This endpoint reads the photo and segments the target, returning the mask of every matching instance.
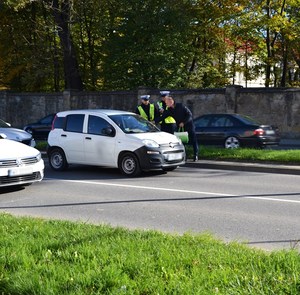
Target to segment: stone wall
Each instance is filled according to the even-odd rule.
[[[219,89],[198,89],[172,90],[172,94],[176,101],[186,104],[192,110],[194,117],[207,113],[219,113],[223,112],[230,113],[239,113],[248,115],[258,120],[263,123],[277,125],[281,132],[283,138],[295,138],[300,139],[300,89],[296,88],[243,88],[240,86],[228,86],[230,87]],[[61,93],[17,93],[6,91],[0,91],[0,118],[19,128],[48,114],[70,109],[91,109],[95,108],[116,109],[134,111],[139,101],[139,96],[145,94],[151,94],[151,101],[155,102],[159,100],[159,90],[142,87],[133,91],[88,92],[81,92],[65,91]]]

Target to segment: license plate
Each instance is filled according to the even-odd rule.
[[[266,130],[266,134],[268,135],[272,135],[276,133],[272,130]]]
[[[182,155],[180,154],[168,154],[167,158],[168,160],[169,161],[178,160],[182,159]]]
[[[23,175],[33,174],[31,173],[33,172],[31,167],[19,167],[17,168],[13,168],[8,170],[8,176],[11,177]]]

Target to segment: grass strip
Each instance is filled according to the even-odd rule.
[[[272,163],[283,164],[300,165],[300,150],[295,149],[293,150],[281,150],[261,149],[247,148],[229,149],[205,146],[201,146],[199,150],[199,159],[216,160],[226,160],[250,162],[257,162]],[[192,158],[192,154],[193,155],[191,146],[186,146],[186,150],[188,158]]]
[[[200,146],[199,153],[199,159],[216,160],[221,160],[242,161],[272,163],[283,164],[300,165],[300,150],[296,149],[288,150],[280,150],[262,149],[248,148],[228,149],[215,147],[205,146]],[[45,151],[47,146],[47,142],[42,141],[37,143],[37,150]],[[192,159],[193,157],[193,151],[191,145],[186,145],[187,158]]]
[[[32,295],[71,294],[182,294],[300,294],[300,264],[299,253],[292,249],[270,252],[250,248],[235,242],[227,244],[213,238],[211,234],[191,235],[174,235],[153,231],[132,231],[122,228],[115,228],[105,225],[96,226],[88,224],[19,217],[1,213],[0,218],[0,294],[28,294]]]

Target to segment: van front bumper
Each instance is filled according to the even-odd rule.
[[[142,147],[135,151],[135,153],[138,157],[141,169],[145,171],[150,170],[164,169],[169,168],[176,167],[180,165],[184,165],[186,161],[186,155],[184,146],[179,144],[175,145],[171,144],[161,146],[157,148]]]

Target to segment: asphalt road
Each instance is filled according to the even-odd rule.
[[[40,183],[34,184],[23,189],[8,189],[0,191],[0,210],[18,215],[28,215],[38,217],[72,220],[98,224],[103,223],[131,228],[148,229],[154,229],[181,234],[187,232],[193,233],[209,232],[226,242],[234,240],[265,249],[300,248],[300,194],[299,175],[271,174],[265,173],[181,167],[172,172],[164,173],[157,172],[145,174],[141,177],[132,179],[121,176],[118,170],[76,166],[65,172],[58,173],[51,170],[48,166],[46,161],[45,179]]]

